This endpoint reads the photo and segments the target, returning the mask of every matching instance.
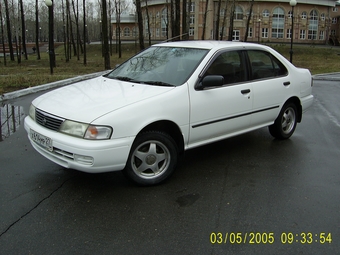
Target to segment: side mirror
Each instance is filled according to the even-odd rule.
[[[209,76],[205,76],[197,86],[196,89],[201,90],[205,88],[214,87],[216,87],[224,85],[224,77],[220,75],[207,75]]]

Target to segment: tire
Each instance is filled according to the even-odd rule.
[[[176,167],[178,159],[178,151],[177,146],[173,139],[166,133],[155,131],[150,131],[138,135],[133,144],[130,152],[126,166],[123,172],[127,178],[140,185],[147,186],[158,184],[166,180],[174,171]]]
[[[294,132],[297,124],[297,109],[295,104],[293,103],[286,103],[283,107],[279,115],[275,121],[273,125],[269,126],[269,131],[272,136],[278,139],[282,140],[290,138]]]

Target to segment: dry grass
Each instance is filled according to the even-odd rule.
[[[41,60],[37,60],[35,55],[30,55],[28,60],[22,59],[21,64],[11,61],[7,58],[7,65],[4,67],[3,57],[0,58],[0,95],[9,92],[21,89],[39,85],[80,75],[98,72],[104,70],[104,61],[102,57],[100,44],[91,44],[87,46],[87,66],[83,65],[83,55],[78,61],[76,56],[72,56],[70,61],[66,63],[62,45],[56,49],[56,67],[52,76],[50,72],[48,55],[45,51],[41,53]],[[340,47],[327,47],[304,45],[294,45],[294,49],[293,62],[296,66],[310,69],[312,74],[336,72],[340,72]],[[123,52],[121,60],[116,53],[111,56],[111,66],[112,68],[137,52],[135,44],[123,44]],[[289,45],[269,45],[278,51],[288,59],[290,49]],[[113,52],[115,52],[115,45],[113,46]]]
[[[313,75],[318,74],[325,73],[340,72],[340,47],[321,46],[309,45],[295,45],[293,49],[293,62],[295,66],[307,68],[310,70]],[[275,49],[283,55],[289,60],[290,45],[270,45]]]
[[[56,49],[56,66],[53,71],[53,75],[50,74],[49,57],[46,52],[41,52],[41,60],[36,60],[37,56],[34,54],[30,54],[27,61],[23,57],[20,64],[15,61],[10,61],[9,57],[5,58],[8,65],[4,66],[3,57],[0,58],[0,95],[4,93],[39,85],[55,81],[69,78],[85,74],[98,72],[104,70],[104,59],[102,58],[101,45],[87,45],[87,64],[85,67],[83,57],[81,54],[79,61],[76,56],[72,56],[69,62],[66,63],[62,45]],[[134,45],[128,45],[123,48],[124,52],[121,59],[118,58],[116,52],[111,57],[111,65],[112,69],[116,64],[122,63],[126,59],[135,53]],[[115,52],[115,48],[112,49]]]

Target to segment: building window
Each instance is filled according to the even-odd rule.
[[[338,12],[338,8],[337,7],[333,7],[332,10],[334,12]]]
[[[317,39],[318,29],[318,12],[316,10],[312,10],[310,14],[310,17],[308,29],[308,38],[309,40],[313,40]]]
[[[332,19],[332,24],[337,24],[337,19],[338,18],[334,17]]]
[[[262,38],[268,38],[268,35],[269,31],[268,33],[268,28],[262,28]]]
[[[272,38],[283,38],[284,36],[284,28],[285,16],[284,11],[283,9],[278,7],[279,8],[275,8],[273,12],[272,25]]]
[[[265,17],[269,17],[269,13],[270,14],[268,10],[267,9],[263,11],[262,16]]]
[[[287,32],[286,37],[287,39],[291,39],[291,35],[292,35],[290,27],[288,30],[287,28]]]
[[[331,36],[335,36],[336,32],[336,30],[331,30]]]
[[[240,30],[233,30],[233,41],[239,41],[240,39]]]
[[[307,17],[307,12],[303,11],[305,12],[302,12],[301,17],[302,19],[306,19]]]
[[[187,4],[187,10],[190,12],[195,12],[195,3],[194,2],[190,2],[190,7],[188,2]]]
[[[223,17],[225,16],[226,9],[222,8],[221,8],[220,12],[220,16]]]
[[[132,32],[132,36],[134,37],[138,36],[138,32],[136,28],[137,27],[133,27]]]
[[[300,39],[302,40],[306,39],[306,30],[300,30]]]
[[[253,28],[251,27],[249,27],[248,33],[248,37],[251,38],[253,37]]]
[[[288,14],[288,18],[292,18],[293,14],[292,11],[289,11]]]
[[[324,21],[325,21],[325,14],[323,12],[321,15],[321,20]]]
[[[194,36],[194,31],[195,31],[194,27],[190,27],[189,30],[189,36]]]
[[[156,37],[160,37],[160,29],[158,28],[156,28]]]
[[[324,31],[320,31],[319,38],[319,40],[324,40],[325,38],[324,33],[325,35]]]
[[[167,8],[165,8],[162,10],[161,21],[161,31],[162,29],[161,33],[162,37],[163,37],[167,36],[168,20],[168,13]]]
[[[189,21],[190,19],[190,24],[195,24],[195,14],[190,14]]]
[[[127,26],[125,29],[124,27],[124,35],[125,37],[129,37],[130,35],[130,30]]]
[[[241,7],[240,6],[236,6],[235,8],[234,17],[235,20],[242,20],[243,18],[243,11]]]

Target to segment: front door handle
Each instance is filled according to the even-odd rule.
[[[284,82],[283,85],[286,86],[290,85],[290,81],[286,81],[288,82]]]
[[[241,90],[242,95],[243,94],[247,94],[250,93],[251,90],[249,89],[243,89],[245,90]]]

